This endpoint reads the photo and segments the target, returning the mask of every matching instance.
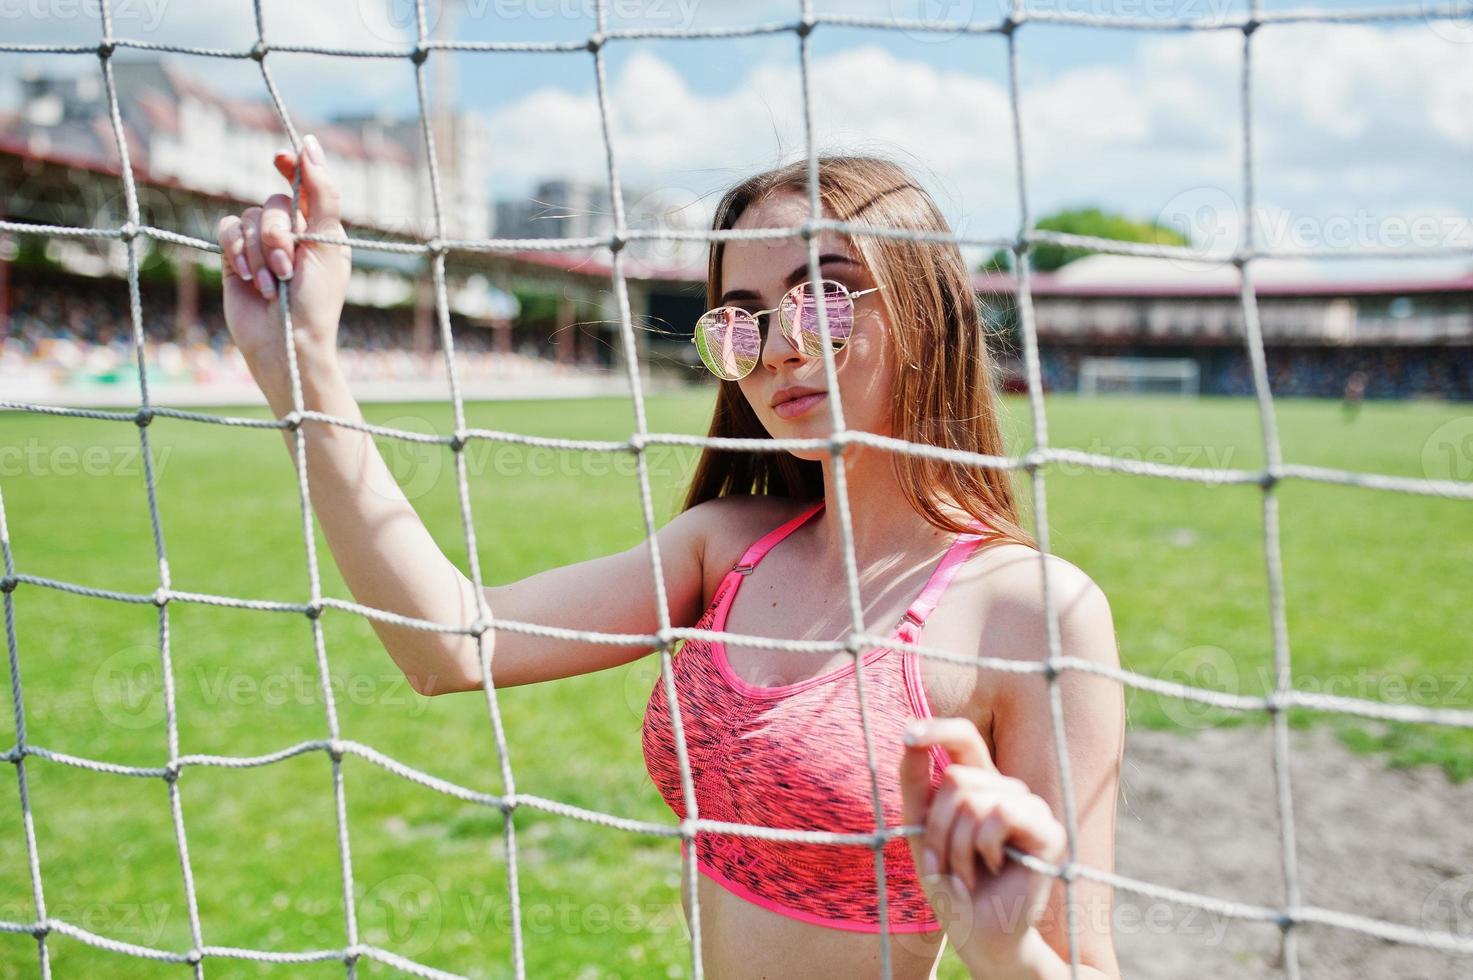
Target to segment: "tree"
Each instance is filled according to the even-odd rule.
[[[1174,230],[1154,222],[1138,221],[1119,214],[1107,213],[1095,206],[1061,211],[1037,221],[1034,226],[1038,229],[1130,242],[1177,245],[1188,245],[1190,240]],[[1032,266],[1037,271],[1053,271],[1079,258],[1096,253],[1095,249],[1058,245],[1045,242],[1036,244],[1031,248]],[[1010,250],[998,249],[977,271],[997,271],[1010,269],[1013,255]]]

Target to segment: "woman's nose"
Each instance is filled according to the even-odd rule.
[[[808,359],[807,355],[793,344],[775,320],[776,312],[768,314],[768,324],[762,351],[762,362],[772,368],[785,363],[800,363]]]

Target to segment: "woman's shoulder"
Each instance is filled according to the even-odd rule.
[[[702,563],[709,579],[714,571],[717,580],[738,561],[747,548],[770,531],[813,506],[816,501],[761,494],[734,494],[706,500],[688,509],[688,517],[698,522],[703,540]]]
[[[1043,658],[1047,647],[1047,609],[1051,605],[1058,616],[1061,642],[1068,654],[1075,638],[1114,629],[1108,600],[1103,590],[1083,569],[1055,554],[1042,555],[1036,548],[1007,541],[983,548],[972,560],[968,578],[985,624],[985,643],[995,655]],[[1043,569],[1047,570],[1047,595]]]

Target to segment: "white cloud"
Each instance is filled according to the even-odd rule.
[[[262,0],[267,43],[313,44],[345,48],[382,48],[404,43],[406,34],[394,0]],[[157,44],[236,50],[249,49],[258,36],[250,2],[172,2],[168,0],[110,0],[114,36]],[[386,70],[384,61],[279,54],[267,60],[291,107],[302,101],[327,109],[333,100],[349,94],[356,104],[401,92],[411,77],[406,66]],[[97,44],[103,35],[97,12],[100,0],[16,0],[10,7],[0,8],[0,28],[7,41],[44,44]],[[258,65],[252,61],[174,55],[181,67],[222,91],[236,96],[263,97],[267,94]],[[97,70],[98,60],[92,55],[5,55],[3,68],[9,77],[26,64],[47,72],[67,74]],[[145,52],[123,47],[115,57],[133,59],[150,56]]]

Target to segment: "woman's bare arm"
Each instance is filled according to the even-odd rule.
[[[282,193],[219,223],[225,312],[231,334],[277,418],[294,408],[276,297],[280,281],[288,281],[304,408],[353,422],[364,421],[336,357],[336,336],[351,265],[347,247],[297,239],[301,231],[341,237],[337,190],[317,142],[310,137],[301,158],[279,153],[275,166],[288,181],[302,167],[302,213],[291,215],[291,199]],[[307,419],[301,423],[311,499],[328,545],[351,593],[363,605],[430,622],[467,627],[478,618],[474,585],[443,553],[399,487],[368,432]],[[623,552],[543,572],[515,583],[484,590],[492,617],[585,631],[653,634],[658,627],[648,541]],[[500,687],[580,674],[630,661],[648,651],[639,647],[566,640],[493,630],[483,637],[493,655],[493,682]],[[385,648],[418,692],[431,695],[481,687],[478,641],[470,635],[426,630],[370,619]],[[704,527],[712,508],[704,504],[678,515],[658,533],[671,622],[689,626],[700,613]],[[481,521],[491,526],[512,516],[481,513]],[[282,431],[295,462],[296,433]]]

